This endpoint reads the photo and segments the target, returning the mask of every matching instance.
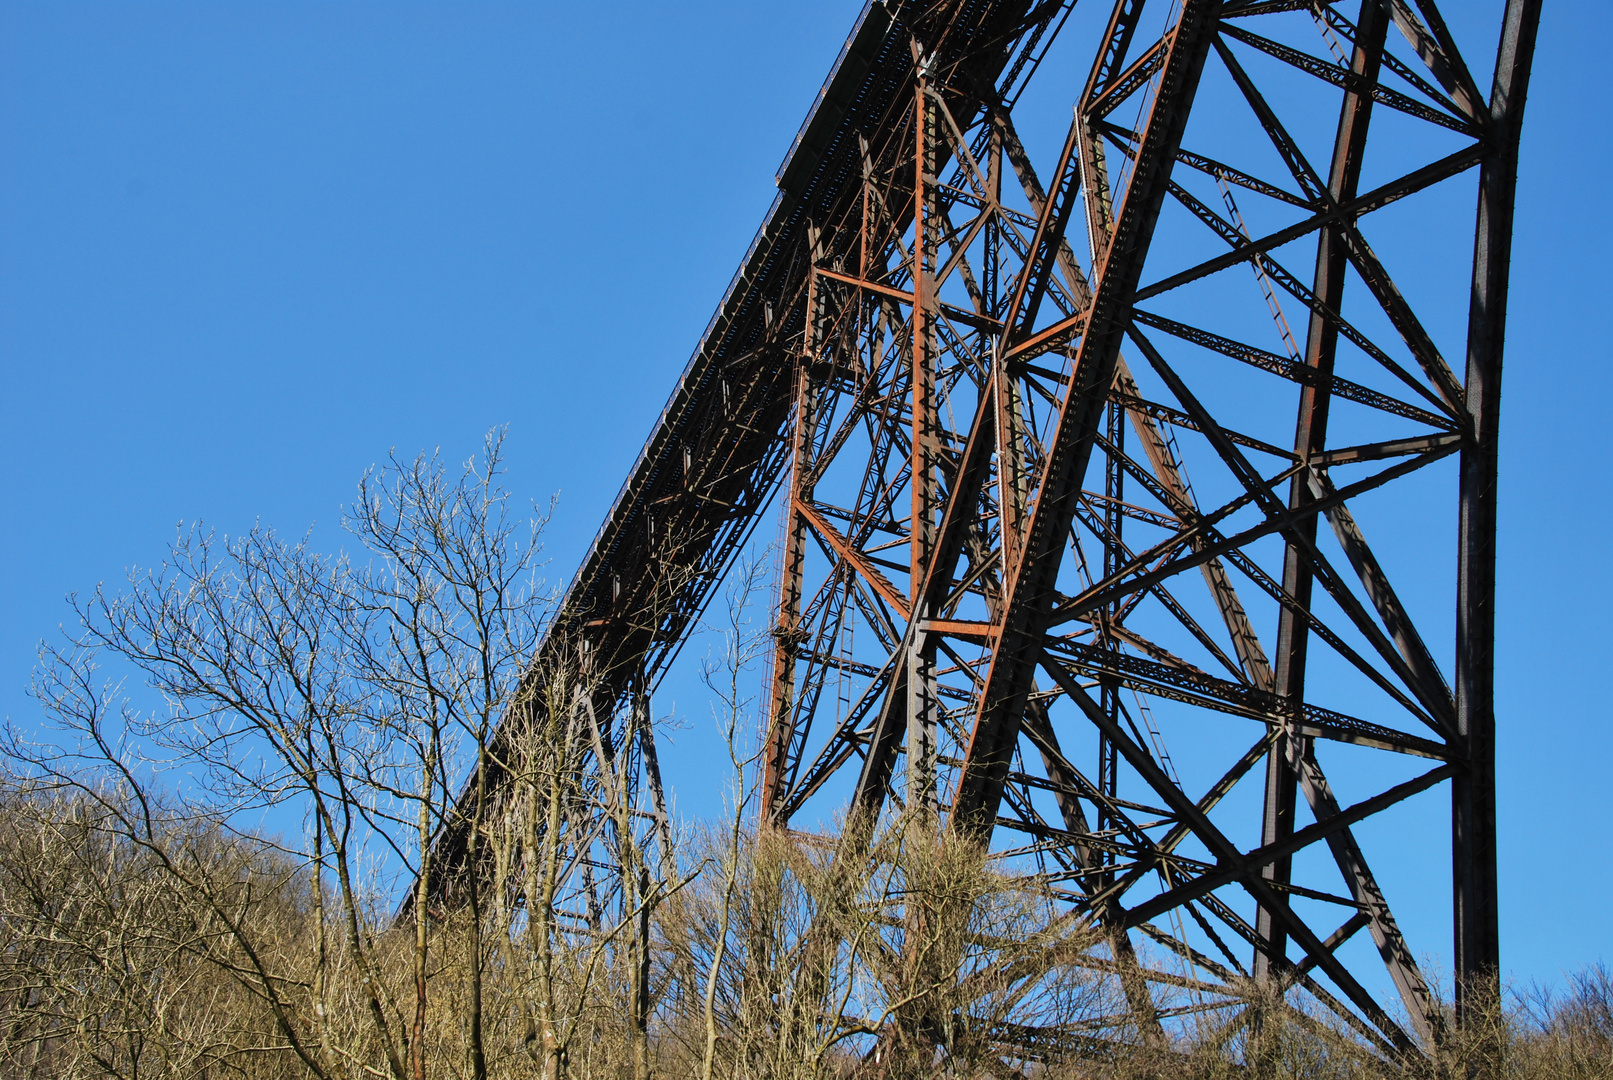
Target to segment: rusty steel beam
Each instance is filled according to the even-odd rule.
[[[1350,69],[1359,81],[1344,93],[1327,185],[1327,203],[1335,206],[1356,197],[1373,103],[1372,93],[1361,91],[1377,83],[1388,26],[1388,14],[1380,5],[1365,6],[1356,33]],[[1333,376],[1339,336],[1337,325],[1313,310],[1309,323],[1303,362],[1318,378],[1302,387],[1293,447],[1296,457],[1305,464],[1325,449],[1330,401],[1329,382]],[[1282,735],[1267,757],[1261,841],[1267,845],[1281,842],[1293,833],[1298,776],[1293,764],[1306,753],[1304,738]],[[1296,707],[1304,700],[1309,625],[1295,608],[1287,607],[1280,613],[1275,671],[1275,692]],[[1320,233],[1311,291],[1330,309],[1339,310],[1345,285],[1346,257],[1338,230],[1329,228]],[[1302,536],[1285,545],[1282,588],[1308,609],[1314,579],[1306,549],[1316,543],[1317,519],[1311,515],[1298,524]],[[1284,953],[1284,932],[1273,912],[1261,907],[1255,926],[1268,947],[1255,955],[1255,977],[1265,982],[1271,978],[1270,957]],[[1311,497],[1307,474],[1296,474],[1290,482],[1289,508],[1297,508]],[[1291,858],[1284,857],[1265,867],[1268,879],[1286,883],[1291,875]]]
[[[787,429],[793,393],[791,354],[800,350],[812,260],[809,232],[856,216],[847,211],[860,204],[863,133],[890,129],[893,110],[911,103],[913,29],[922,27],[937,43],[931,62],[961,84],[991,88],[1028,36],[1038,35],[1059,8],[1024,0],[967,0],[932,11],[922,2],[867,2],[777,173],[778,193],[568,589],[531,669],[530,686],[541,687],[547,671],[572,662],[580,645],[590,653],[602,700],[619,712],[637,682],[651,686],[664,674],[723,573],[751,533],[790,460]],[[439,893],[472,868],[465,863],[473,786],[468,780],[453,820],[434,839]],[[526,722],[519,711],[506,717],[489,750],[490,783],[496,788],[503,774],[502,742]],[[896,207],[904,222],[912,207]]]
[[[1521,126],[1541,5],[1540,0],[1508,0],[1487,115],[1487,153],[1481,165],[1466,367],[1465,406],[1473,426],[1461,452],[1457,586],[1456,739],[1466,762],[1452,786],[1455,969],[1458,1017],[1487,1008],[1498,989],[1499,978],[1500,942],[1497,894],[1495,775],[1495,548],[1497,509],[1497,456],[1501,374]]]
[[[1188,0],[1183,5],[1163,63],[1160,86],[1148,117],[1137,161],[1112,233],[1106,238],[1094,278],[1084,337],[1074,360],[1073,387],[1065,396],[1039,487],[1040,495],[1028,526],[1025,553],[1016,560],[1006,591],[1009,598],[969,746],[954,813],[968,828],[985,829],[993,822],[1054,598],[1053,589],[1100,416],[1109,391],[1136,288],[1204,63],[1212,44],[1220,5],[1212,0]],[[1067,169],[1075,133],[1084,123],[1079,113],[1061,161]],[[1051,249],[1063,237],[1060,229],[1049,244],[1039,223],[1037,240]],[[1066,185],[1066,201],[1074,201],[1073,183]]]

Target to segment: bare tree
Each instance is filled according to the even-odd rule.
[[[744,745],[749,730],[744,722],[752,717],[753,696],[747,694],[743,678],[769,645],[767,634],[754,631],[748,619],[749,604],[763,584],[764,569],[760,559],[741,562],[727,591],[720,659],[708,660],[702,667],[702,680],[712,694],[711,707],[729,757],[732,772],[728,790],[725,829],[717,865],[720,878],[720,896],[711,958],[706,972],[702,1009],[705,1037],[700,1070],[701,1080],[712,1080],[719,1034],[716,1003],[733,923],[736,894],[741,886],[743,847],[755,789],[755,767],[763,749],[759,739]]]
[[[523,675],[536,646],[550,602],[533,576],[546,517],[511,515],[508,494],[497,485],[502,463],[502,431],[489,435],[481,463],[472,458],[461,475],[452,479],[435,458],[391,459],[389,469],[367,473],[344,524],[380,562],[353,576],[352,604],[374,622],[372,631],[355,639],[360,678],[377,688],[380,708],[372,723],[397,752],[364,780],[385,796],[377,811],[379,836],[410,836],[413,845],[395,848],[415,879],[413,972],[415,996],[410,1042],[412,1077],[424,1080],[430,932],[428,888],[436,868],[431,863],[433,837],[446,826],[463,825],[470,839],[469,862],[477,863],[487,804],[488,747],[501,717],[522,707]],[[464,881],[470,916],[465,949],[471,1001],[468,1020],[472,1077],[481,1080],[488,1074],[481,1006],[485,949],[481,937],[483,898],[480,878],[473,873]],[[474,795],[467,806],[457,801],[454,784],[469,751]],[[396,817],[380,807],[413,809]],[[452,820],[469,809],[470,822]],[[412,835],[396,829],[413,821]]]
[[[181,533],[161,569],[132,575],[121,595],[99,590],[76,607],[80,630],[69,646],[46,648],[34,691],[66,736],[58,748],[13,744],[13,759],[27,762],[32,775],[99,807],[120,838],[146,852],[177,887],[206,902],[247,961],[235,975],[270,1003],[281,1036],[314,1075],[336,1077],[376,1068],[394,1080],[423,1079],[430,931],[426,906],[415,905],[413,1007],[405,1016],[386,978],[381,958],[392,881],[428,877],[432,835],[457,812],[450,780],[468,763],[482,776],[488,737],[516,692],[548,608],[533,576],[542,519],[511,514],[499,484],[501,436],[493,433],[482,456],[454,477],[434,456],[401,461],[366,476],[345,524],[370,563],[322,556],[261,526],[234,540],[193,529]],[[311,978],[305,983],[275,969],[261,945],[259,927],[241,916],[233,892],[183,864],[159,823],[155,767],[189,777],[184,813],[236,834],[263,815],[300,814],[306,827],[280,851],[312,884]],[[465,947],[472,996],[468,1016],[471,1075],[487,1076],[480,994],[484,947],[475,929]],[[142,712],[95,675],[102,661],[130,669],[161,695],[167,707]],[[358,1031],[337,1031],[336,998],[351,991],[361,1004]]]

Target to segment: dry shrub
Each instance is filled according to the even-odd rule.
[[[273,968],[287,1001],[300,997],[297,964],[308,929],[308,881],[267,844],[229,835],[218,827],[164,812],[161,850],[132,842],[118,827],[118,804],[25,789],[7,791],[0,814],[0,1072],[16,1077],[265,1076],[298,1075],[269,1010],[243,974],[256,962]],[[256,926],[257,957],[245,957],[223,923],[244,918]]]
[[[724,876],[703,877],[668,907],[658,931],[667,952],[660,1060],[668,1075],[702,1075],[704,1037],[703,990],[714,989],[716,1037],[713,1076],[788,1078],[863,1074],[884,1076],[987,1075],[1002,1068],[1000,1046],[1010,1030],[1054,1029],[1103,1016],[1114,1007],[1088,963],[1093,940],[1034,884],[992,873],[975,845],[909,817],[893,823],[855,852],[771,829],[749,837],[740,852],[736,888],[723,937]],[[715,864],[723,858],[723,836],[710,830],[696,834],[687,853]]]
[[[661,905],[653,922],[648,1068],[652,1076],[697,1077],[705,1067],[704,994],[712,986],[717,1032],[711,1075],[779,1080],[813,1077],[1036,1077],[1045,1080],[1207,1080],[1258,1075],[1274,1080],[1484,1076],[1504,1080],[1613,1078],[1613,973],[1598,965],[1574,975],[1561,993],[1536,992],[1455,1029],[1428,1062],[1394,1066],[1370,1054],[1321,1009],[1249,996],[1260,1018],[1258,1067],[1248,1024],[1182,1030],[1154,1039],[1128,1017],[1102,942],[1077,930],[1034,884],[993,874],[973,848],[910,820],[876,835],[857,861],[782,833],[747,834],[740,848],[725,947],[717,963],[724,875],[707,872]],[[317,1075],[287,1042],[285,1026],[325,1047],[332,1075],[359,1080],[381,1060],[358,972],[342,950],[320,951],[313,881],[296,863],[260,836],[234,834],[179,805],[162,809],[144,843],[127,835],[126,803],[68,796],[13,783],[0,799],[0,1074],[28,1078],[236,1077],[269,1080]],[[496,905],[476,934],[462,911],[433,921],[423,1059],[429,1076],[469,1077],[478,1038],[489,1078],[533,1077],[547,1067],[534,1026],[533,922],[515,908]],[[577,1027],[562,1072],[578,1080],[626,1080],[635,1074],[631,955],[584,931],[554,942],[551,991]],[[413,931],[377,916],[364,928],[396,1023],[413,1003]],[[712,867],[724,856],[724,834],[710,827],[684,845],[690,863]],[[1062,1032],[1027,1060],[1005,1056],[1004,1038]],[[473,1036],[472,949],[480,951],[480,1036]]]

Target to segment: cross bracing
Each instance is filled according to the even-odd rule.
[[[1500,962],[1495,902],[1493,640],[1496,437],[1513,189],[1538,0],[1508,1],[1487,90],[1432,1],[1120,0],[1054,52],[1075,2],[896,1],[866,5],[777,176],[779,193],[570,588],[533,675],[584,659],[602,763],[642,778],[665,810],[644,700],[769,504],[784,515],[761,784],[761,825],[782,830],[921,810],[1045,883],[1107,938],[1100,962],[1131,979],[1133,1007],[1157,1015],[1153,987],[1188,984],[1203,1011],[1235,1010],[1251,983],[1304,991],[1385,1056],[1416,1055],[1442,1024],[1421,961],[1437,943],[1408,941],[1374,868],[1382,816],[1444,800],[1450,823],[1398,838],[1449,862],[1458,994]],[[1396,229],[1477,200],[1474,245],[1455,266],[1460,302],[1395,274]],[[1031,79],[1067,97],[1071,117],[1061,145],[1026,145],[1014,117]],[[1424,539],[1423,571],[1454,583],[1454,620],[1380,540],[1385,522]],[[464,831],[438,838],[452,875],[468,871]]]

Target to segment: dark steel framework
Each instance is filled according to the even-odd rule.
[[[1493,684],[1496,437],[1511,222],[1521,121],[1539,0],[1507,0],[1490,93],[1483,93],[1433,0],[1121,0],[1077,42],[1087,7],[1062,0],[893,0],[867,5],[779,174],[780,193],[577,577],[535,672],[581,641],[600,682],[593,707],[662,800],[642,702],[777,490],[784,518],[761,798],[765,821],[780,829],[922,806],[1047,883],[1108,936],[1093,965],[1190,993],[1179,1014],[1236,1006],[1248,980],[1304,990],[1385,1055],[1415,1053],[1440,1023],[1426,979],[1371,866],[1378,815],[1438,785],[1448,787],[1457,992],[1497,968]],[[1479,198],[1463,358],[1437,344],[1462,326],[1447,292],[1394,278],[1367,238],[1398,235],[1473,197]],[[1075,104],[1061,149],[1034,162],[1014,123],[1031,76]],[[1375,551],[1362,520],[1404,535]],[[1454,559],[1455,626],[1439,608]],[[463,867],[464,833],[449,833],[441,847]],[[1433,828],[1394,843],[1444,848]]]

